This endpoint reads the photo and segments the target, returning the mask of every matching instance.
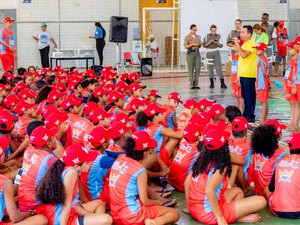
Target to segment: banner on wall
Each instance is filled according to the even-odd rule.
[[[23,0],[23,3],[31,3],[33,1],[31,0]]]
[[[196,24],[198,29],[197,34],[200,35],[202,41],[206,34],[210,33],[210,26],[213,24],[217,26],[217,32],[221,35],[224,45],[223,49],[227,51],[226,40],[228,35],[230,31],[234,29],[234,23],[238,16],[238,4],[237,0],[213,0],[215,1],[207,0],[185,0],[181,2],[181,44],[181,51],[186,51],[183,45],[185,37],[189,32],[189,28],[191,24]]]

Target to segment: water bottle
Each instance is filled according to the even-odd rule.
[[[277,80],[274,80],[274,85],[279,88],[283,88],[283,84]]]

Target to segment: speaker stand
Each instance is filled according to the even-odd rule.
[[[127,73],[129,73],[128,71],[121,62],[121,50],[120,52],[121,47],[119,42],[116,42],[117,50],[117,63],[115,65],[116,70],[117,68],[118,75],[120,70],[121,69]]]

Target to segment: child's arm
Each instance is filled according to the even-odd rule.
[[[265,78],[269,80],[269,77],[265,68],[265,64],[264,66],[263,62],[260,62],[260,67]]]
[[[220,172],[218,169],[212,176],[207,185],[205,191],[206,194],[210,205],[212,209],[214,214],[217,219],[218,224],[227,224],[227,223],[223,215],[219,205],[217,197],[215,192],[217,188],[222,181],[224,177],[224,174],[220,174]]]
[[[61,214],[60,223],[62,225],[67,225],[69,218],[72,206],[72,202],[74,187],[78,176],[77,173],[78,172],[74,169],[72,169],[66,173],[64,180],[64,185],[66,196],[63,206]]]
[[[165,128],[165,127],[161,130],[161,134],[171,138],[181,139],[183,136],[183,131],[180,131],[176,132],[169,128]]]

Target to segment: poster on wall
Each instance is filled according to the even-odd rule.
[[[213,24],[217,26],[217,31],[221,36],[224,47],[221,49],[227,50],[228,48],[225,43],[228,35],[230,31],[234,29],[234,23],[238,16],[238,4],[237,0],[217,0],[213,1],[209,0],[185,0],[181,2],[181,44],[181,51],[186,51],[183,45],[185,37],[190,31],[189,29],[191,24],[196,24],[198,29],[197,34],[200,35],[202,41],[205,36],[210,32],[210,26]]]
[[[33,1],[31,0],[23,0],[23,3],[31,3]]]

